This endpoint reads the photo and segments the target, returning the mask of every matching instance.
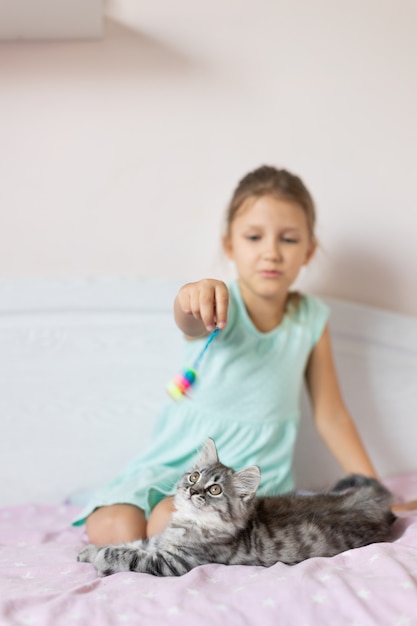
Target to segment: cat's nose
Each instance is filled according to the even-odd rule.
[[[191,487],[190,486],[189,492],[190,490],[190,496],[192,496],[198,494],[198,491],[195,489]]]

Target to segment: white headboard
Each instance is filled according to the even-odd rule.
[[[180,282],[171,280],[110,278],[70,280],[0,280],[0,416],[2,427],[0,441],[0,505],[31,501],[58,502],[80,489],[93,487],[110,478],[147,443],[156,414],[167,399],[164,386],[181,364],[181,337],[172,319],[172,303]],[[339,376],[347,404],[353,414],[377,468],[382,476],[417,469],[415,443],[417,439],[417,319],[327,298],[332,310],[331,327]],[[295,459],[297,485],[302,488],[322,487],[332,482],[340,471],[318,438],[312,426],[307,402],[304,396],[302,424]]]

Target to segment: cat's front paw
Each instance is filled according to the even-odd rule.
[[[94,545],[88,545],[77,555],[77,560],[81,562],[90,562],[95,568],[98,576],[103,577],[113,574],[120,570],[115,567],[113,567],[108,557],[108,552],[112,550],[108,546],[98,547]]]
[[[80,562],[88,562],[94,564],[95,559],[98,553],[99,549],[97,546],[93,545],[87,545],[85,548],[80,551],[76,559]]]

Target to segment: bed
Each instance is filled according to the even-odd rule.
[[[210,565],[197,568],[181,578],[160,579],[144,574],[121,573],[101,580],[90,565],[76,562],[76,555],[87,540],[83,530],[70,525],[89,491],[115,474],[135,454],[147,444],[155,414],[166,399],[165,384],[177,370],[181,357],[181,340],[171,318],[172,300],[180,283],[171,279],[87,279],[67,280],[0,280],[0,411],[2,427],[0,442],[0,626],[135,625],[267,625],[318,626],[417,625],[417,514],[404,512],[394,524],[391,542],[372,545],[325,559],[311,559],[292,567],[279,563],[270,568]],[[336,362],[344,395],[381,476],[399,501],[417,497],[417,461],[415,451],[417,436],[417,319],[334,299],[326,299],[332,310],[331,327]],[[308,401],[302,396],[303,418],[295,459],[297,488],[316,489],[328,487],[341,474],[312,429]]]

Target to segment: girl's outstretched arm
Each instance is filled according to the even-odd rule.
[[[329,328],[326,327],[319,341],[313,350],[308,363],[306,377],[313,408],[315,425],[318,432],[332,454],[346,473],[358,473],[377,478],[376,472],[362,442],[353,420],[344,403],[338,381],[332,354],[331,343]]]
[[[214,279],[204,279],[199,281],[185,284],[180,289],[174,301],[174,317],[177,324],[181,331],[187,336],[194,338],[200,337],[212,331],[216,326],[221,329],[225,327],[227,319],[227,314],[229,298],[228,288],[224,282]]]

